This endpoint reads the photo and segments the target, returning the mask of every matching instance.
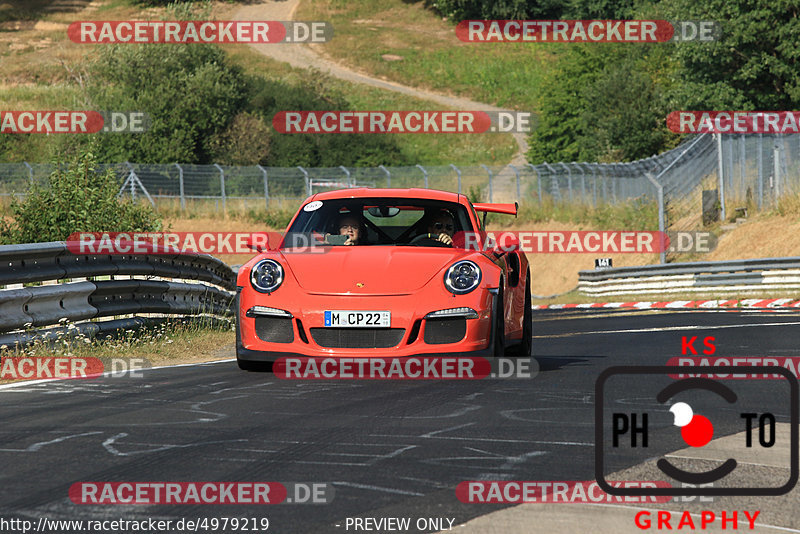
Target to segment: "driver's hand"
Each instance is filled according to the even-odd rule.
[[[440,233],[437,237],[435,237],[436,240],[445,244],[452,246],[453,241],[451,237],[448,235],[444,233]]]
[[[356,242],[352,241],[352,237],[348,236],[347,240],[342,244],[345,245],[355,245],[355,243]]]

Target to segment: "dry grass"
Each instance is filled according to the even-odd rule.
[[[800,219],[795,215],[781,215],[773,213],[763,213],[755,216],[720,237],[716,249],[709,253],[692,257],[693,261],[725,261],[729,260],[800,256]],[[571,290],[577,286],[577,274],[579,270],[590,270],[594,268],[592,261],[595,255],[540,254],[531,256],[534,276],[533,294],[549,295]],[[609,297],[586,297],[574,292],[551,299],[543,299],[536,302],[540,304],[567,303],[581,303],[602,301],[651,300],[697,300],[705,298],[787,298],[800,297],[800,291],[782,290],[778,293],[758,291],[739,295],[706,293],[701,294],[691,293],[681,294]],[[614,266],[635,266],[659,262],[657,255],[604,255],[613,258]],[[550,223],[545,228],[558,231],[560,223]],[[686,261],[685,257],[678,257],[675,261]]]
[[[752,218],[720,238],[716,249],[706,256],[706,261],[712,261],[776,257],[800,256],[800,219],[795,215],[770,215],[762,214]]]
[[[164,219],[165,227],[174,232],[211,232],[215,233],[222,232],[258,232],[276,230],[244,219],[232,219],[234,218],[223,219],[207,217],[202,218],[184,219]],[[251,259],[256,253],[251,254],[215,254],[214,256],[230,265],[242,265]]]
[[[118,336],[92,340],[82,335],[72,338],[61,335],[56,343],[46,344],[38,341],[26,348],[0,347],[0,355],[14,357],[54,357],[99,358],[103,363],[106,371],[111,370],[111,362],[113,358],[138,359],[145,361],[140,367],[151,367],[211,361],[235,357],[234,349],[235,335],[232,327],[214,326],[200,322],[164,324],[155,327],[121,332]],[[0,380],[0,383],[14,382],[14,380]]]

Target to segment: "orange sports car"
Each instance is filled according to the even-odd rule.
[[[242,370],[267,370],[276,359],[285,356],[324,357],[442,355],[486,356],[531,355],[532,329],[529,261],[513,237],[500,246],[488,239],[484,226],[486,212],[517,215],[517,204],[473,204],[462,194],[424,189],[361,189],[336,190],[314,195],[303,203],[277,246],[262,251],[239,269],[237,281],[237,362]]]

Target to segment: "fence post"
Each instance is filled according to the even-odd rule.
[[[558,182],[557,173],[554,167],[547,163],[548,162],[543,162],[543,164],[548,170],[551,176],[551,195],[553,196],[554,202],[562,202],[562,196],[560,192],[560,187]]]
[[[263,175],[264,194],[265,198],[265,209],[268,210],[269,208],[269,197],[268,178],[268,174],[266,169],[260,165],[256,166],[262,171]]]
[[[734,159],[733,148],[733,137],[726,135],[725,139],[727,139],[727,166],[728,166],[726,178],[727,178],[728,192],[729,196],[733,199],[735,195],[733,180],[733,163]]]
[[[580,171],[581,175],[580,177],[581,179],[581,202],[583,202],[585,198],[586,194],[585,185],[585,174],[584,170],[579,163],[571,163]]]
[[[391,175],[390,170],[386,169],[384,165],[380,165],[379,168],[385,172],[387,176],[387,188],[391,188]]]
[[[351,189],[354,185],[351,179],[351,175],[350,171],[343,166],[340,165],[339,168],[346,174],[348,186]]]
[[[739,158],[740,172],[741,190],[741,194],[745,195],[745,201],[747,198],[747,190],[745,173],[746,161],[746,143],[744,133],[739,136]]]
[[[721,133],[716,133],[717,149],[718,156],[719,192],[721,211],[721,218],[724,222],[726,218],[725,201],[724,176],[724,161],[722,151],[723,149]]]
[[[537,180],[538,198],[540,207],[541,207],[542,201],[542,183],[539,171],[537,170],[533,164],[527,164],[536,174]]]
[[[126,161],[125,164],[128,168],[130,172],[129,174],[130,190],[131,196],[134,203],[136,199],[135,187],[135,183],[132,177],[135,173],[131,164]]]
[[[454,164],[450,164],[450,168],[454,169],[457,174],[458,186],[458,193],[461,194],[462,190],[462,182],[461,171]]]
[[[656,187],[657,193],[659,229],[661,239],[660,248],[660,263],[666,263],[666,254],[665,247],[666,243],[664,239],[665,235],[665,218],[664,201],[663,186],[655,180],[650,172],[645,172],[644,174],[651,183]]]
[[[493,187],[492,172],[485,164],[481,164],[481,168],[482,167],[486,170],[488,174],[489,196],[489,202],[493,202]]]
[[[227,215],[226,206],[226,199],[225,184],[224,171],[219,165],[215,163],[214,166],[219,170],[220,174],[220,183],[221,191],[222,205],[223,215]]]
[[[426,169],[421,166],[422,165],[417,164],[416,167],[420,169],[423,173],[424,175],[424,179],[425,189],[429,188],[428,179],[428,174]]]
[[[758,206],[759,212],[762,208],[763,204],[763,171],[762,167],[763,163],[763,134],[759,132],[758,136],[757,147],[757,165],[758,187]]]
[[[22,163],[27,167],[29,175],[29,180],[32,186],[34,183],[33,171],[32,166],[26,161]]]
[[[302,167],[301,166],[297,166],[297,167],[304,175],[306,185],[307,195],[309,198],[312,194],[312,185],[309,176],[308,172]]]
[[[773,165],[774,185],[774,195],[776,206],[780,195],[780,184],[781,178],[780,161],[781,151],[778,142],[778,136],[775,136],[774,140],[773,151]]]
[[[185,202],[184,181],[184,173],[182,167],[177,163],[173,164],[178,168],[179,174],[179,182],[180,204],[180,210],[185,212],[186,206]]]

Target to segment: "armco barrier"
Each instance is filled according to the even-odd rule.
[[[665,264],[631,267],[622,267],[589,271],[580,271],[578,288],[580,293],[591,296],[599,296],[686,293],[700,292],[709,293],[741,292],[780,289],[800,289],[800,257],[790,257],[710,262],[696,262]]]
[[[95,254],[79,255],[71,253],[64,242],[52,242],[0,246],[0,339],[4,345],[31,342],[42,327],[57,325],[64,319],[77,325],[76,331],[87,333],[105,332],[145,324],[141,317],[87,323],[82,321],[141,313],[177,316],[194,316],[201,315],[224,316],[232,314],[236,273],[226,264],[211,256],[190,254],[131,254],[123,255]],[[48,335],[60,329],[41,330]],[[122,275],[126,279],[113,279]]]

